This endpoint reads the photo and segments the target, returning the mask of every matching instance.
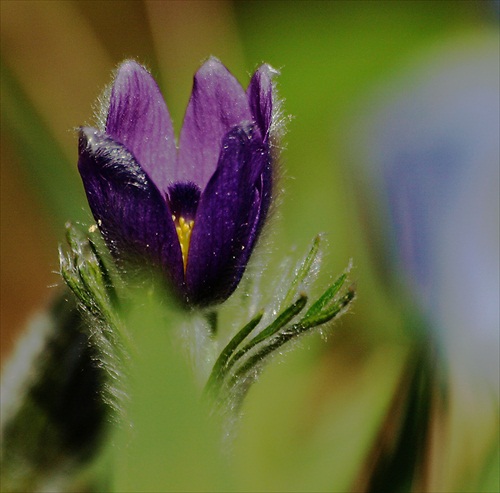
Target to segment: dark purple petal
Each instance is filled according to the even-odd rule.
[[[176,165],[176,150],[174,133],[170,116],[162,95],[154,79],[145,68],[133,61],[126,61],[120,66],[112,87],[109,109],[106,124],[106,133],[116,141],[122,143],[133,155],[142,168],[161,191],[165,192],[169,183],[173,178],[174,169]]]
[[[167,204],[161,193],[125,147],[112,139],[104,133],[92,128],[82,128],[80,132],[78,165],[92,212],[111,252],[119,259],[143,261],[144,257],[153,263],[164,267],[168,276],[181,293],[184,289],[183,263],[177,235]]]
[[[256,235],[260,234],[269,210],[273,197],[273,182],[274,178],[270,154],[268,150],[268,158],[264,165],[261,173],[256,183],[256,188],[258,192],[260,201],[260,212],[256,226]]]
[[[187,262],[186,279],[189,302],[194,304],[205,305],[226,299],[234,290],[240,280],[257,237],[260,223],[262,198],[259,189],[261,185],[262,174],[269,162],[269,152],[261,143],[260,132],[238,127],[227,134],[224,140],[222,151],[217,168],[202,194],[195,220]]]
[[[247,94],[253,117],[259,128],[264,141],[267,141],[273,114],[273,85],[272,78],[279,73],[267,64],[263,64],[254,74],[247,89]]]
[[[177,174],[174,181],[191,181],[195,183],[203,190],[216,168],[221,149],[221,141],[234,126],[251,123],[253,119],[245,92],[239,83],[229,71],[216,58],[211,58],[199,69],[195,76],[192,94],[187,108],[180,137]]]

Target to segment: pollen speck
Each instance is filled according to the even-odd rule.
[[[186,221],[181,215],[177,221],[175,220],[175,216],[172,216],[173,220],[174,220],[181,250],[184,268],[184,272],[186,271],[188,254],[192,230],[194,226],[194,221],[192,220]]]

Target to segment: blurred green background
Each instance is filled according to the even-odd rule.
[[[24,323],[35,310],[42,308],[59,284],[57,250],[67,220],[90,224],[91,218],[76,168],[77,152],[76,126],[92,123],[92,109],[101,90],[110,82],[113,69],[126,57],[148,65],[161,86],[178,134],[191,88],[192,76],[206,56],[217,55],[245,87],[253,70],[264,61],[281,70],[277,86],[289,119],[282,157],[281,205],[272,227],[272,241],[264,250],[277,261],[294,246],[301,255],[314,235],[323,231],[330,242],[322,278],[340,273],[352,257],[358,295],[353,312],[344,317],[326,342],[314,336],[269,367],[249,396],[231,453],[219,455],[211,430],[200,424],[202,412],[196,405],[196,386],[165,333],[158,334],[144,327],[134,335],[147,356],[136,376],[139,395],[131,407],[136,431],[116,437],[114,471],[118,491],[244,490],[248,491],[362,491],[363,477],[369,474],[371,455],[405,374],[405,364],[421,336],[408,322],[408,307],[388,272],[389,255],[384,255],[384,216],[363,200],[370,190],[359,189],[361,168],[353,165],[345,143],[353,140],[351,123],[370,109],[369,96],[444,44],[479,38],[498,29],[498,7],[487,1],[79,1],[1,1],[2,92],[1,179],[1,292],[2,358],[9,354]],[[459,385],[444,407],[433,403],[421,491],[496,491],[498,487],[498,400],[485,404]]]

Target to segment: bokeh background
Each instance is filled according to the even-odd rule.
[[[168,334],[145,330],[133,334],[147,355],[136,378],[142,391],[132,406],[136,433],[117,437],[109,458],[117,491],[239,490],[244,491],[368,491],[378,476],[389,491],[398,491],[388,480],[415,466],[414,491],[499,491],[499,289],[498,268],[499,3],[494,1],[229,1],[218,0],[126,1],[45,1],[1,0],[1,356],[6,360],[27,320],[53,297],[59,285],[57,250],[67,220],[88,224],[92,221],[76,169],[77,147],[76,126],[92,123],[94,103],[120,61],[131,57],[148,66],[162,87],[178,134],[191,89],[192,75],[207,56],[217,55],[245,86],[252,71],[263,61],[282,71],[277,84],[288,120],[282,163],[281,203],[265,253],[277,261],[293,248],[302,253],[316,233],[323,232],[329,243],[322,278],[340,273],[352,257],[358,294],[355,306],[325,342],[317,335],[271,364],[248,397],[236,441],[227,455],[214,452],[214,436],[201,425],[195,385],[185,364],[169,346]],[[415,391],[414,376],[425,382]]]

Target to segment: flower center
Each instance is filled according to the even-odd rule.
[[[187,257],[190,243],[191,235],[194,224],[194,220],[190,220],[186,221],[181,215],[178,219],[175,215],[172,215],[172,219],[175,224],[181,250],[184,268],[184,272],[186,272],[187,262]]]
[[[167,198],[178,238],[183,260],[184,273],[186,272],[188,255],[192,231],[194,226],[194,220],[200,198],[201,192],[198,186],[191,182],[175,182],[168,189]]]

